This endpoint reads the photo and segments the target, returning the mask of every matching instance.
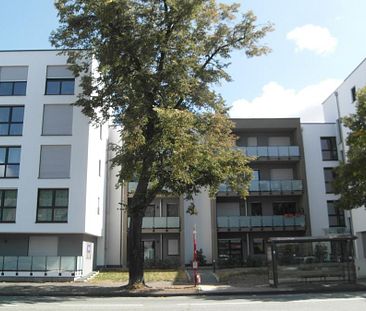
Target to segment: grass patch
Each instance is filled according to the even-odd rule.
[[[182,270],[169,270],[165,271],[155,270],[148,270],[144,272],[145,282],[153,282],[166,281],[176,283],[182,283],[187,282],[186,273]],[[124,283],[128,281],[128,271],[122,271],[117,272],[113,271],[107,272],[100,272],[96,277],[91,280],[91,282],[115,282]]]
[[[241,268],[221,269],[216,271],[216,275],[220,278],[220,282],[225,282],[234,280],[239,279],[245,279],[246,277],[247,276],[260,275],[262,276],[267,274],[268,272],[267,267],[258,267],[254,268]]]

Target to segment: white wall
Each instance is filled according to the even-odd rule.
[[[45,95],[46,71],[47,65],[64,65],[67,57],[58,55],[56,51],[18,51],[14,52],[0,52],[0,66],[23,65],[29,66],[28,71],[27,91],[26,96],[0,96],[0,105],[25,105],[23,135],[19,137],[0,137],[0,145],[21,145],[20,177],[16,179],[1,179],[1,188],[18,189],[18,197],[15,224],[1,224],[0,232],[17,233],[87,233],[95,235],[101,235],[102,215],[98,217],[91,217],[91,210],[95,211],[95,205],[91,205],[86,208],[87,204],[94,200],[96,193],[91,194],[97,187],[90,182],[91,176],[86,174],[91,170],[94,164],[97,169],[98,165],[92,157],[101,156],[90,145],[94,143],[94,133],[90,128],[89,120],[80,111],[78,107],[73,107],[73,127],[72,136],[41,136],[44,104],[69,104],[74,103],[77,97],[73,95]],[[55,223],[47,224],[36,223],[37,193],[37,188],[69,188],[68,222],[59,224]],[[69,179],[38,179],[41,145],[56,145],[71,145],[71,166]],[[78,86],[79,79],[76,79],[75,94],[81,90]],[[103,189],[99,189],[102,197]],[[88,153],[94,154],[88,157]],[[88,177],[90,183],[86,183]]]
[[[312,236],[321,236],[325,234],[324,228],[325,229],[329,228],[328,212],[327,207],[327,200],[335,200],[339,198],[334,194],[327,194],[325,190],[324,171],[322,170],[326,167],[334,167],[338,166],[338,161],[322,161],[321,142],[320,137],[336,137],[336,123],[305,123],[300,126],[302,126],[303,141],[308,194],[309,206],[310,213],[311,233]]]
[[[196,227],[197,233],[197,250],[202,249],[208,263],[212,262],[212,234],[211,211],[211,201],[207,191],[203,190],[200,194],[194,196],[194,203],[197,209],[198,213],[197,215],[189,215],[186,211],[189,206],[190,202],[185,200],[184,203],[184,227],[185,257],[185,263],[188,264],[193,258],[193,233],[194,227]]]

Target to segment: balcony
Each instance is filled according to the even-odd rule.
[[[61,277],[74,278],[82,276],[83,270],[83,256],[0,256],[0,265],[1,277]]]
[[[331,227],[323,229],[325,235],[347,235],[351,234],[350,229],[347,227]]]
[[[229,231],[282,231],[305,230],[305,216],[303,215],[284,216],[278,215],[272,216],[221,216],[217,217],[217,229],[222,232]]]
[[[250,195],[301,195],[303,191],[303,185],[302,180],[252,180],[249,189]],[[221,184],[219,188],[219,192],[225,192],[227,193],[232,192],[229,186],[225,184]]]
[[[236,149],[242,151],[246,156],[256,157],[256,161],[267,160],[298,160],[300,157],[300,151],[299,146],[256,146],[252,147],[236,147]]]
[[[142,226],[143,232],[179,232],[180,226],[180,218],[178,217],[144,217],[143,220]]]

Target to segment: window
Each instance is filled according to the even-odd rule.
[[[168,256],[175,256],[179,255],[179,243],[178,239],[169,239],[168,242]]]
[[[329,223],[329,227],[345,227],[345,220],[344,211],[340,209],[335,206],[336,201],[327,201],[328,215]]]
[[[178,217],[179,215],[179,213],[178,204],[170,203],[168,204],[167,205],[167,217]]]
[[[280,168],[278,169],[272,169],[270,170],[271,180],[293,180],[294,178],[293,173],[293,169],[291,168]]]
[[[218,240],[218,256],[220,261],[225,261],[232,260],[237,263],[241,263],[242,261],[242,243],[240,239],[233,239],[229,240],[225,239],[222,239]]]
[[[335,174],[333,168],[324,168],[324,173],[325,187],[326,193],[334,193],[334,191],[333,182],[335,178]]]
[[[42,135],[72,135],[73,108],[71,105],[59,104],[53,104],[51,105],[44,105],[43,122],[42,131]]]
[[[68,216],[68,199],[69,193],[68,189],[39,189],[38,192],[37,215],[37,222],[40,223],[44,222],[47,223],[51,222],[60,223],[66,223]]]
[[[352,102],[355,102],[357,98],[356,92],[356,88],[355,86],[351,88],[351,96]]]
[[[290,141],[290,137],[284,136],[275,136],[271,137],[268,137],[268,146],[289,146],[291,145]]]
[[[253,216],[262,216],[262,204],[259,202],[253,202],[251,203],[250,204],[250,215]]]
[[[321,137],[321,143],[322,157],[323,161],[336,160],[338,160],[337,147],[336,142],[336,138],[334,137]]]
[[[144,260],[154,260],[155,258],[155,241],[142,241],[143,245],[144,255]]]
[[[255,136],[251,137],[248,137],[247,140],[247,146],[253,146],[251,147],[255,146],[253,147],[257,146],[257,137],[253,137]]]
[[[145,211],[145,215],[143,216],[148,217],[155,217],[155,205],[153,204],[149,204],[151,205],[148,205]]]
[[[70,167],[71,149],[71,145],[42,145],[41,148],[40,164],[39,173],[39,178],[70,178]]]
[[[264,240],[261,238],[253,238],[253,253],[256,254],[263,254],[264,252]]]
[[[253,170],[253,179],[251,180],[260,180],[260,171],[258,170]]]
[[[15,221],[16,214],[17,194],[17,190],[1,190],[0,188],[0,222],[3,223],[14,223]]]
[[[5,146],[0,146],[0,178],[15,178],[19,177],[20,155],[21,151],[20,147],[16,146],[11,146],[3,147]]]
[[[47,95],[73,95],[74,93],[75,78],[71,70],[66,66],[48,66],[47,69],[46,90],[45,93]]]
[[[22,106],[1,106],[0,109],[0,136],[21,136],[22,134],[23,125],[24,107]]]
[[[273,215],[280,215],[291,214],[295,214],[296,212],[296,202],[274,202],[273,205]]]
[[[27,76],[28,72],[28,67],[24,66],[8,66],[6,67],[0,67],[0,96],[21,96],[26,95]]]

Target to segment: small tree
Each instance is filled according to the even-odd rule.
[[[338,202],[337,206],[343,209],[351,209],[366,206],[366,124],[366,88],[362,88],[357,94],[356,113],[342,119],[344,124],[350,131],[346,141],[347,145],[349,148],[347,154],[347,161],[336,168],[335,172],[336,176],[334,184],[335,192],[341,196]]]
[[[178,195],[185,194],[189,200],[203,188],[208,188],[212,196],[216,193],[221,182],[226,182],[244,198],[247,194],[251,171],[248,166],[248,159],[241,153],[233,149],[236,139],[232,133],[233,123],[228,119],[227,110],[221,97],[211,87],[222,79],[231,80],[226,71],[232,50],[243,50],[248,57],[269,53],[268,48],[257,43],[272,29],[271,24],[256,26],[256,18],[252,12],[245,13],[239,21],[239,4],[218,4],[213,0],[57,0],[56,5],[61,26],[51,35],[51,42],[55,47],[65,49],[76,75],[91,67],[90,58],[96,59],[95,66],[100,75],[95,77],[84,75],[82,79],[83,91],[76,104],[82,107],[82,111],[93,120],[98,122],[110,119],[120,127],[120,134],[124,145],[115,147],[116,155],[113,160],[113,164],[121,167],[118,178],[121,184],[134,178],[137,182],[137,187],[128,206],[128,214],[130,219],[128,251],[129,263],[129,286],[134,287],[143,285],[143,252],[141,248],[142,220],[147,206],[158,194],[168,189]]]

